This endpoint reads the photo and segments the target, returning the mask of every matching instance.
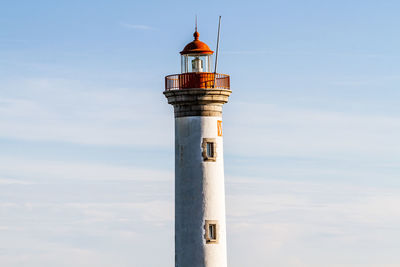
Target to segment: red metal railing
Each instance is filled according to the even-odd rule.
[[[167,91],[171,90],[188,89],[192,88],[213,89],[213,88],[222,89],[230,89],[230,76],[224,74],[204,72],[200,72],[196,73],[188,73],[169,75],[165,77],[165,90]],[[215,87],[214,86],[214,79],[215,81]]]

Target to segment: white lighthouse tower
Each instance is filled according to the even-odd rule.
[[[165,77],[165,89],[164,93],[168,100],[168,103],[174,106],[175,124],[175,267],[227,267],[225,203],[224,174],[222,120],[222,105],[228,102],[228,98],[231,93],[228,75],[211,72],[211,63],[213,51],[203,42],[199,41],[199,34],[196,29],[193,40],[181,52],[181,74],[170,75]]]

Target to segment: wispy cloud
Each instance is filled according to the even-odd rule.
[[[320,266],[327,258],[336,260],[323,265],[328,267],[355,266],[336,263],[348,261],[349,253],[364,256],[357,258],[357,265],[370,267],[388,266],[400,260],[397,255],[399,232],[395,230],[400,222],[400,214],[397,207],[400,203],[399,190],[395,188],[376,188],[365,186],[350,186],[345,184],[317,182],[294,182],[244,177],[228,177],[227,196],[228,233],[229,237],[229,257],[233,267],[245,266],[312,267]],[[167,201],[155,193],[146,182],[139,187],[133,187],[126,182],[114,183],[95,195],[88,189],[97,185],[93,183],[88,184],[83,192],[75,183],[72,191],[64,186],[52,186],[57,198],[33,198],[31,190],[40,195],[42,187],[33,187],[28,191],[17,190],[11,194],[24,202],[8,198],[8,202],[0,204],[0,211],[7,215],[6,219],[1,221],[0,228],[1,233],[0,248],[4,248],[1,262],[11,263],[7,266],[26,266],[26,262],[39,262],[45,260],[54,266],[58,266],[61,260],[69,262],[69,255],[82,256],[73,254],[79,250],[90,252],[85,258],[89,263],[101,259],[105,262],[115,254],[125,259],[123,266],[127,266],[134,260],[143,260],[151,252],[145,247],[154,246],[154,238],[146,240],[146,236],[155,235],[161,252],[157,258],[151,257],[147,259],[149,266],[160,266],[160,260],[173,264],[170,256],[173,252],[169,245],[173,237],[173,191],[172,180],[167,190],[171,196]],[[383,264],[375,264],[374,259],[383,260]],[[0,188],[0,196],[4,195],[6,188]],[[132,248],[139,252],[132,258]],[[384,257],[385,253],[391,253],[392,257]],[[51,257],[54,253],[59,257]],[[17,258],[22,260],[16,264]]]
[[[163,171],[156,169],[149,169],[130,166],[124,166],[100,164],[75,162],[64,162],[48,160],[38,160],[22,158],[0,157],[0,174],[8,174],[24,180],[11,179],[7,178],[0,179],[0,184],[31,184],[35,181],[39,180],[47,183],[52,182],[62,182],[62,180],[77,181],[121,181],[126,181],[167,182],[172,181],[173,173],[169,171]]]
[[[165,139],[165,132],[158,129],[168,129],[171,136],[173,132],[172,127],[172,113],[161,111],[168,108],[161,93],[137,88],[110,88],[94,91],[88,86],[75,81],[42,78],[22,81],[12,85],[3,85],[6,97],[0,97],[0,119],[1,137],[26,140],[59,141],[83,144],[112,145],[139,145],[162,146],[171,145]]]
[[[350,57],[373,58],[381,58],[386,57],[382,54],[374,53],[366,51],[364,52],[360,51],[352,52],[340,51],[336,52],[326,51],[316,51],[312,50],[308,51],[304,50],[229,50],[225,51],[221,51],[222,54],[233,55],[274,55],[291,56],[295,55],[296,56],[301,56],[320,55],[336,57]]]
[[[6,178],[1,178],[0,176],[0,185],[30,185],[34,184],[33,182],[21,181],[21,180]]]
[[[221,51],[222,54],[235,55],[252,55],[269,54],[281,54],[282,52],[273,51],[257,50],[235,50],[229,51],[230,50],[226,51]],[[285,54],[287,54],[286,52]]]
[[[265,103],[235,103],[236,109],[225,116],[231,123],[225,130],[230,133],[237,133],[237,135],[227,135],[225,141],[235,144],[234,148],[242,155],[275,155],[319,157],[333,156],[344,157],[352,157],[356,156],[364,158],[374,158],[378,155],[384,158],[399,157],[398,143],[397,138],[400,133],[400,117],[396,116],[361,114],[353,114],[346,112],[335,112],[323,110],[312,109],[294,108],[276,105],[269,105]],[[246,141],[239,144],[230,138],[236,138],[240,136]]]
[[[323,265],[332,267],[343,266],[356,266],[339,264],[337,262],[346,262],[349,256],[356,255],[366,255],[357,262],[357,266],[388,266],[399,260],[386,260],[380,256],[380,264],[374,263],[375,255],[391,254],[395,253],[397,240],[400,233],[396,230],[400,220],[400,213],[397,208],[400,203],[399,190],[390,188],[377,188],[361,185],[357,186],[328,182],[291,182],[265,179],[241,178],[227,177],[231,182],[227,186],[228,197],[227,205],[228,223],[228,228],[231,244],[254,244],[248,249],[242,246],[240,256],[234,253],[229,256],[235,266],[290,266],[301,267],[320,266],[325,258],[336,258],[336,261],[331,261]]]
[[[154,30],[157,29],[153,27],[148,25],[136,24],[125,23],[121,22],[120,24],[121,26],[129,29],[140,30]]]

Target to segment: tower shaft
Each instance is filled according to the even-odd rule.
[[[227,102],[231,91],[227,89],[188,89],[164,91],[169,103],[174,106],[175,116],[175,267],[227,267],[226,243],[225,200],[223,151],[222,120],[222,105]]]

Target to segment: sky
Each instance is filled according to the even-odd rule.
[[[392,267],[400,265],[400,140],[400,53],[399,16],[400,2],[392,0],[316,1],[129,1],[115,0],[3,1],[0,8],[0,265],[10,267],[86,267],[90,266],[153,267],[174,265],[174,113],[163,95],[164,76],[180,72],[179,52],[193,38],[194,18],[197,13],[200,38],[215,50],[218,16],[222,16],[221,36],[218,72],[231,75],[232,96],[224,108],[224,137],[229,267],[321,267]]]

